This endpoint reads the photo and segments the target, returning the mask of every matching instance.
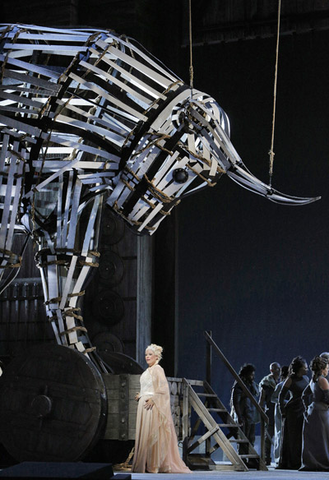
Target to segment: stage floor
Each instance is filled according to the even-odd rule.
[[[247,472],[219,471],[194,471],[190,474],[152,474],[148,473],[144,474],[140,473],[131,473],[131,480],[167,480],[171,479],[178,480],[249,480],[328,480],[329,477],[328,472],[303,472],[291,470],[276,470],[272,467],[267,471],[259,471],[251,470]],[[120,472],[113,472],[116,473],[123,473],[122,471]],[[127,470],[125,473],[129,473]]]

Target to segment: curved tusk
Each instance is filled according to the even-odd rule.
[[[240,165],[234,164],[226,172],[231,179],[244,188],[262,196],[278,204],[296,206],[309,204],[322,198],[320,196],[314,197],[297,197],[284,194],[279,192],[261,181],[247,170],[243,163],[238,164]]]

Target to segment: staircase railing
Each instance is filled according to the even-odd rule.
[[[245,395],[249,398],[251,402],[259,413],[260,417],[261,429],[261,457],[263,461],[265,457],[265,441],[266,431],[265,426],[269,421],[268,417],[262,408],[258,403],[238,374],[215,342],[212,337],[211,332],[205,330],[204,335],[206,339],[208,347],[207,350],[207,357],[206,378],[208,383],[211,384],[212,370],[212,351],[214,351],[219,357],[242,389]]]

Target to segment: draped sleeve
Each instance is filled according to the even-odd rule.
[[[152,379],[153,387],[154,392],[152,396],[152,400],[154,401],[155,407],[158,413],[158,422],[157,428],[154,429],[152,437],[152,443],[159,440],[157,433],[158,429],[164,428],[166,432],[167,440],[171,436],[171,432],[169,418],[171,421],[170,395],[168,382],[166,378],[165,373],[163,369],[160,365],[154,365],[149,371],[151,375]]]
[[[163,369],[160,365],[155,365],[150,371],[152,378],[154,393],[153,399],[157,406],[160,407],[162,403],[170,402],[170,395],[168,382]]]

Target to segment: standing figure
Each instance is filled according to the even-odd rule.
[[[289,366],[288,377],[281,390],[279,397],[279,403],[283,421],[283,431],[282,448],[278,468],[285,469],[299,469],[301,465],[302,432],[304,413],[304,405],[302,401],[302,393],[309,383],[309,379],[306,374],[308,370],[307,361],[300,356],[294,358]],[[291,397],[287,403],[285,403],[286,396],[289,391],[291,392]]]
[[[280,454],[282,443],[282,418],[279,406],[279,396],[284,383],[288,375],[288,366],[285,365],[281,367],[281,381],[277,385],[272,395],[271,400],[274,405],[274,456],[275,464],[277,465],[279,464]],[[288,399],[286,396],[285,403]]]
[[[163,348],[155,344],[151,344],[146,348],[145,357],[148,367],[141,376],[140,381],[141,390],[136,397],[138,404],[136,428],[135,450],[132,471],[142,473],[146,472],[151,473],[192,473],[180,457],[177,438],[171,414],[169,386],[163,368],[158,364],[162,357]]]
[[[241,428],[252,446],[254,446],[255,440],[255,425],[259,421],[257,409],[246,395],[239,384],[235,382],[232,388],[231,402],[233,414],[233,418],[241,425]],[[258,386],[254,379],[255,377],[255,367],[251,364],[245,364],[240,368],[239,375],[253,396],[258,400],[259,394]],[[239,446],[239,454],[244,454],[248,453],[248,445],[241,443]]]
[[[329,364],[329,352],[323,352],[320,354],[320,357],[326,358],[324,359],[327,360]],[[329,380],[329,378],[327,375],[327,380]]]
[[[304,392],[302,398],[311,394],[313,401],[308,407],[304,422],[303,430],[302,463],[300,470],[313,471],[329,471],[329,384],[326,378],[328,374],[328,363],[327,359],[321,356],[317,356],[311,361],[310,366],[313,373],[312,380]]]
[[[260,406],[264,409],[265,408],[266,413],[269,419],[269,423],[266,427],[265,448],[265,457],[266,465],[271,465],[271,455],[272,445],[274,442],[274,405],[271,400],[272,395],[280,379],[281,368],[279,363],[274,362],[270,364],[270,374],[264,377],[259,384],[260,394],[259,402]]]

